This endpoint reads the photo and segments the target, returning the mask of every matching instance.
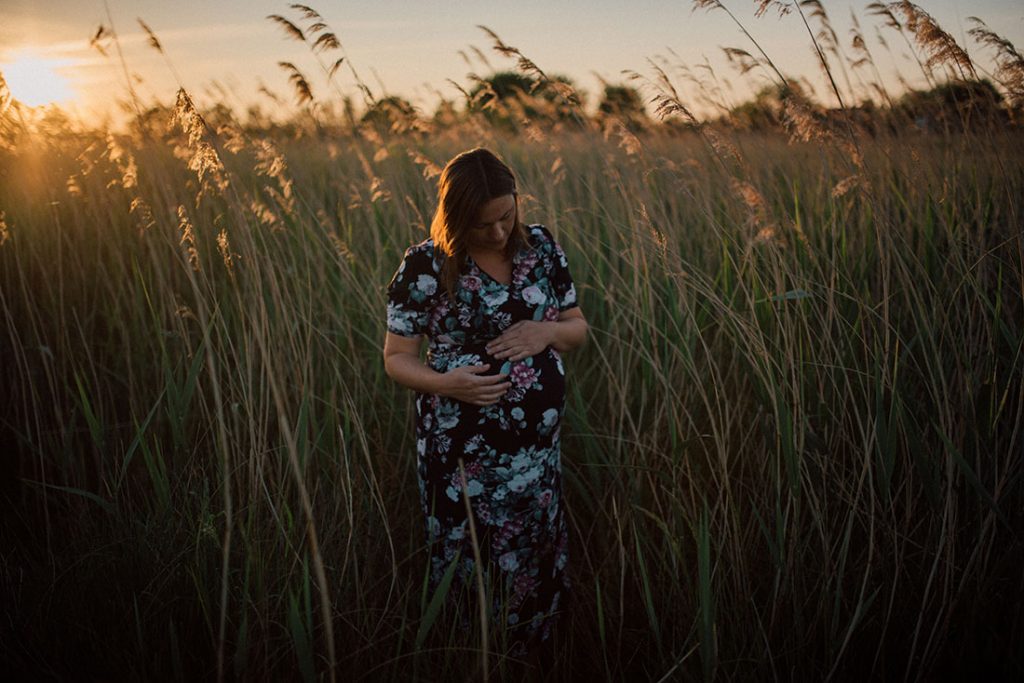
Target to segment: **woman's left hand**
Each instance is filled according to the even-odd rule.
[[[540,353],[553,342],[553,333],[552,328],[555,323],[548,321],[520,321],[510,326],[499,336],[489,342],[486,346],[487,353],[497,359],[509,359],[513,361],[517,361]]]

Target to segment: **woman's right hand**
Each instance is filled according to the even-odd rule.
[[[489,370],[490,364],[478,364],[458,367],[448,371],[444,375],[445,386],[441,394],[464,402],[480,406],[495,404],[507,391],[511,386],[511,382],[505,381],[508,376],[506,372],[493,375],[487,375],[481,374]]]

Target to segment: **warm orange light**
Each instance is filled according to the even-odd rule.
[[[13,97],[27,106],[37,106],[70,101],[76,96],[68,80],[59,70],[74,64],[73,60],[48,58],[28,53],[24,53],[14,57],[8,62],[0,64],[0,70]]]

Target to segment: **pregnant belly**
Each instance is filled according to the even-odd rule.
[[[565,385],[564,367],[559,353],[550,347],[535,355],[518,361],[496,359],[485,351],[484,344],[461,347],[457,353],[439,354],[431,360],[432,367],[439,372],[446,372],[457,367],[486,363],[490,367],[482,374],[491,375],[506,372],[511,386],[499,403],[510,411],[518,407],[513,416],[515,424],[525,423],[525,429],[540,423],[554,424],[560,416],[564,405]]]

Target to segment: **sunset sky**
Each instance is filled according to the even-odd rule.
[[[455,2],[378,0],[371,3],[309,3],[322,14],[342,44],[352,64],[376,96],[398,93],[430,112],[441,97],[457,99],[460,93],[446,79],[468,86],[467,73],[487,74],[489,70],[472,55],[471,47],[480,48],[495,68],[511,68],[513,62],[496,54],[478,24],[486,25],[548,72],[570,76],[595,105],[601,88],[599,77],[612,82],[623,82],[623,68],[651,75],[647,59],[674,53],[691,66],[708,59],[720,78],[729,79],[739,97],[751,88],[726,62],[721,47],[754,48],[722,11],[693,11],[689,1],[610,2],[603,0],[542,0]],[[0,67],[15,96],[31,104],[53,99],[82,116],[91,118],[116,109],[126,98],[125,74],[113,46],[105,58],[88,44],[101,23],[117,30],[129,73],[143,101],[172,101],[179,80],[202,103],[225,99],[212,88],[217,83],[230,92],[228,103],[241,109],[254,102],[272,111],[272,100],[257,93],[261,83],[291,102],[293,95],[279,61],[291,61],[309,76],[316,96],[330,97],[320,69],[306,46],[291,40],[265,16],[280,13],[304,27],[298,12],[279,0],[222,0],[217,2],[134,0],[0,0]],[[781,18],[774,11],[754,19],[755,1],[724,1],[786,74],[804,75],[819,83],[807,34],[795,13]],[[1024,48],[1024,4],[1018,0],[934,0],[920,3],[987,68],[990,55],[965,37],[969,16],[978,16],[997,32]],[[891,29],[880,29],[892,52],[887,52],[874,37],[880,21],[864,12],[866,1],[842,2],[824,1],[840,39],[849,46],[850,11],[856,14],[888,84],[897,90],[896,67],[914,85],[921,76],[900,38]],[[136,18],[144,19],[160,39],[170,64],[147,44]],[[343,70],[338,77],[342,90],[359,100],[351,74]],[[468,65],[460,50],[473,61]]]

